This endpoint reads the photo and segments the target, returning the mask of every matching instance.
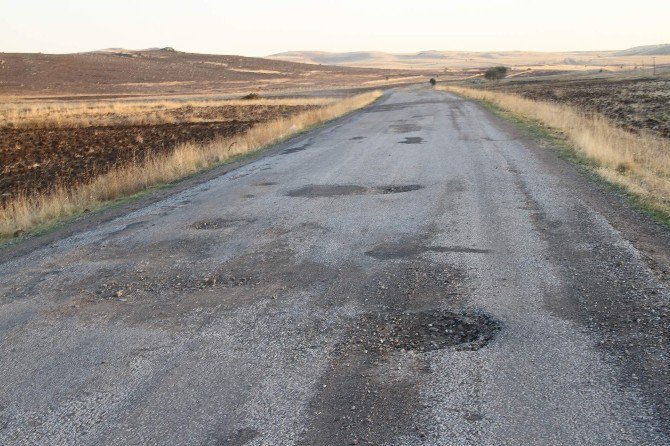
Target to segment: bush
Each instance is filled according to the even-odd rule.
[[[246,100],[252,100],[259,99],[260,97],[260,95],[256,93],[249,93],[241,98],[241,99]]]
[[[431,78],[430,81],[429,81],[432,86],[435,86],[436,84],[436,80],[435,78]]]
[[[486,70],[484,77],[489,80],[500,80],[506,77],[509,68],[502,66],[497,67],[492,67]]]

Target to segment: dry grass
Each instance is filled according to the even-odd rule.
[[[220,100],[143,100],[75,102],[69,101],[42,103],[5,104],[0,106],[0,127],[25,128],[51,128],[117,125],[151,125],[182,122],[207,122],[217,119],[215,115],[211,119],[194,116],[198,109],[231,106],[253,106],[284,105],[290,106],[303,105],[331,105],[335,100],[331,98],[282,98],[280,99],[264,99],[244,100],[240,99]],[[178,109],[187,110],[178,118],[171,112]]]
[[[585,112],[567,105],[531,100],[513,94],[462,87],[438,87],[469,98],[487,101],[515,114],[534,120],[559,131],[566,136],[576,151],[596,164],[598,173],[608,181],[623,187],[653,209],[666,215],[670,214],[670,144],[668,140],[645,133],[636,134],[617,127],[601,115]]]
[[[378,90],[347,98],[323,107],[298,114],[288,118],[279,119],[257,125],[238,137],[217,140],[203,145],[193,144],[183,144],[167,155],[154,156],[124,168],[111,171],[99,177],[89,184],[82,185],[71,190],[61,189],[52,194],[33,197],[25,196],[19,197],[5,204],[0,210],[0,238],[7,238],[19,232],[27,231],[54,221],[78,214],[84,210],[97,208],[105,202],[136,193],[155,185],[167,183],[214,165],[221,163],[235,156],[250,152],[283,139],[308,128],[367,105],[375,100],[382,94]]]

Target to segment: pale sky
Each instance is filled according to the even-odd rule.
[[[247,0],[231,1],[197,0],[187,1],[165,0],[0,0],[0,52],[28,52],[67,53],[117,47],[132,49],[171,46],[180,51],[257,56],[292,50],[352,51],[373,50],[396,52],[412,52],[429,49],[482,51],[525,50],[547,51],[623,49],[634,46],[670,42],[670,0],[415,0],[411,1],[371,0],[308,1],[304,0]]]

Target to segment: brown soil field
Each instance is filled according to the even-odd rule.
[[[265,95],[271,92],[297,92],[358,87],[377,87],[383,84],[408,83],[427,80],[422,78],[422,73],[410,70],[394,70],[314,65],[250,57],[185,53],[168,49],[138,51],[114,50],[72,54],[44,54],[0,53],[0,95],[4,95],[6,101],[17,97],[22,98],[95,99],[105,97],[126,97],[156,95],[232,95],[251,92],[260,92]]]
[[[632,131],[645,130],[663,137],[670,138],[670,76],[654,78],[646,77],[620,79],[614,78],[597,78],[575,79],[569,77],[563,80],[559,77],[541,80],[536,79],[508,81],[497,84],[487,84],[483,87],[518,94],[527,98],[571,105],[590,112],[596,112],[606,117],[618,125]]]
[[[237,106],[200,107],[196,111],[180,108],[169,111],[182,121],[190,119],[207,119],[209,122],[182,122],[151,125],[122,125],[45,128],[0,128],[0,202],[4,202],[22,193],[30,195],[50,191],[60,186],[68,188],[78,184],[87,182],[117,166],[143,159],[147,155],[168,152],[182,142],[204,142],[220,137],[227,137],[242,133],[255,124],[290,115],[317,107],[317,105],[247,105]]]

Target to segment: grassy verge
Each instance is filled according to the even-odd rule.
[[[21,196],[10,201],[0,208],[0,241],[43,228],[56,222],[76,216],[90,210],[95,210],[115,201],[188,176],[205,169],[234,160],[332,119],[336,118],[369,104],[381,96],[381,92],[375,90],[338,101],[327,106],[257,125],[237,137],[218,139],[205,144],[182,144],[169,154],[151,156],[131,165],[111,171],[97,178],[93,182],[70,189],[60,189],[50,194],[34,196]]]
[[[524,127],[530,133],[543,138],[550,138],[560,148],[564,155],[568,155],[575,160],[590,167],[602,178],[630,196],[639,206],[649,212],[666,226],[670,226],[670,141],[645,133],[632,133],[614,125],[602,116],[584,112],[569,106],[547,102],[530,100],[513,94],[453,86],[440,88],[468,98],[476,99],[508,113],[511,118]]]
[[[168,100],[164,99],[144,100],[62,102],[44,103],[11,103],[0,105],[0,127],[29,129],[121,125],[152,125],[182,122],[208,122],[216,120],[216,116],[206,117],[198,116],[198,111],[217,107],[300,106],[310,105],[319,106],[331,105],[337,101],[332,98],[315,97],[317,98],[296,98],[254,99],[247,100],[237,99],[213,100]],[[181,116],[175,116],[175,111],[181,111]]]

